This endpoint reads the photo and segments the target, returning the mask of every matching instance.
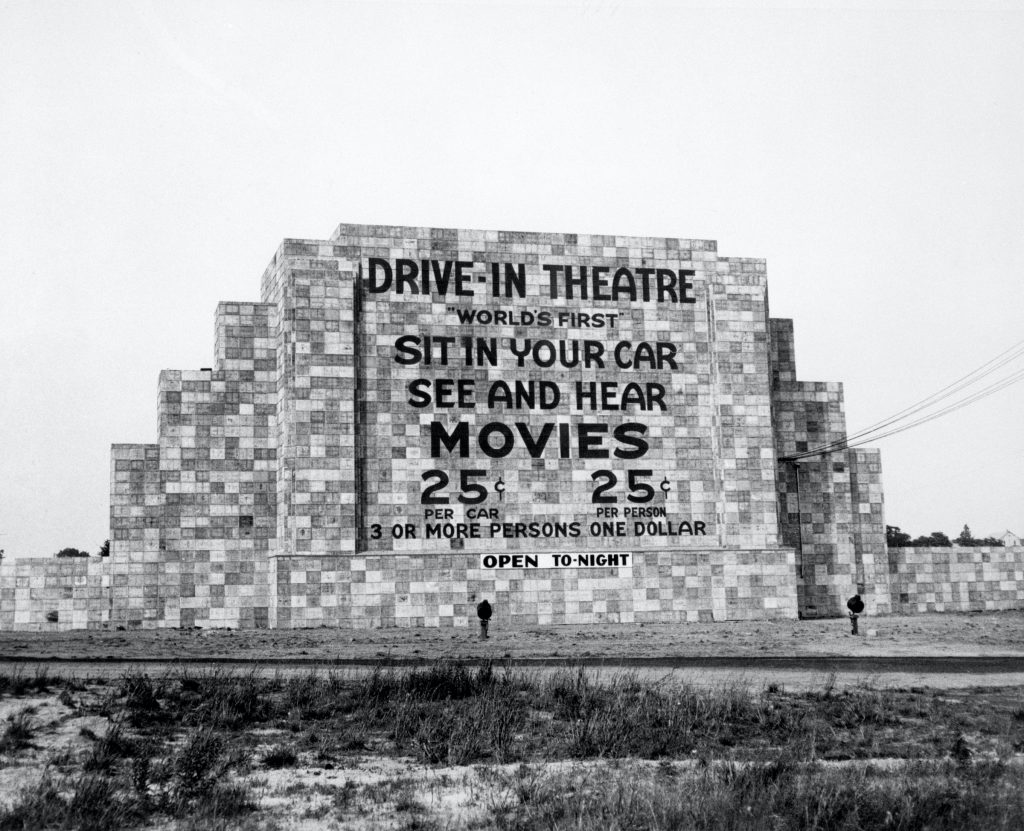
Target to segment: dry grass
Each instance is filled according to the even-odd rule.
[[[832,768],[792,758],[765,764],[715,763],[685,774],[627,770],[582,768],[541,776],[531,769],[515,771],[502,782],[507,798],[491,807],[495,827],[503,829],[680,829],[773,829],[928,829],[1008,829],[1018,827],[1024,801],[1020,789],[1024,777],[1019,767],[983,766],[968,770],[946,763],[908,765],[897,771],[866,766]]]
[[[324,670],[285,677],[253,670],[241,673],[176,671],[156,677],[131,672],[110,686],[58,678],[0,678],[0,704],[11,712],[0,735],[0,791],[12,771],[24,770],[23,787],[0,805],[0,829],[55,828],[276,828],[299,807],[308,827],[483,828],[915,829],[1014,828],[1024,811],[1024,696],[1020,689],[943,693],[924,690],[822,689],[810,692],[729,687],[709,691],[669,682],[652,683],[627,672],[602,676],[575,667],[542,675],[491,665],[472,669],[458,662],[444,661],[406,672],[383,666],[359,679]],[[52,697],[67,726],[40,724],[18,700]],[[106,730],[74,729],[75,745],[61,746],[54,737],[84,719],[103,717]]]

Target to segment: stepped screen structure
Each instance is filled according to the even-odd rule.
[[[285,239],[262,277],[261,302],[223,302],[217,309],[213,367],[160,373],[156,443],[113,445],[111,469],[111,557],[80,565],[60,613],[60,625],[290,627],[313,626],[467,626],[479,599],[487,597],[495,608],[495,625],[702,620],[840,614],[847,596],[859,590],[874,610],[887,602],[884,528],[879,457],[874,451],[846,449],[841,384],[797,381],[791,322],[769,317],[764,260],[721,257],[710,240],[464,230],[342,224],[328,240]],[[21,603],[9,625],[40,623],[41,604]],[[829,442],[839,449],[795,464],[784,458]]]

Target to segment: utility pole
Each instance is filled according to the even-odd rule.
[[[803,554],[802,531],[802,514],[800,484],[800,465],[798,461],[794,460],[787,460],[792,464],[794,472],[796,488],[797,514],[798,548],[798,577],[803,580]]]

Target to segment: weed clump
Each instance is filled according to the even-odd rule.
[[[391,725],[391,736],[398,745],[412,748],[422,761],[429,763],[467,764],[491,756],[502,762],[514,759],[514,739],[528,717],[526,706],[513,685],[496,679],[488,666],[473,674],[461,665],[444,664],[423,673],[414,672],[405,677],[404,695],[399,698],[386,698],[374,707],[377,720]]]
[[[844,728],[857,728],[865,725],[884,726],[898,723],[897,708],[891,693],[868,689],[846,690],[840,693],[819,697],[819,712],[834,725]]]
[[[103,736],[98,739],[89,731],[95,742],[90,754],[84,762],[84,770],[92,772],[105,773],[110,772],[119,760],[133,756],[135,752],[135,743],[125,735],[122,720],[112,722]]]
[[[117,694],[124,698],[124,707],[128,719],[133,726],[140,727],[166,720],[167,715],[163,710],[158,697],[158,690],[148,675],[133,671],[122,676]]]
[[[263,756],[261,762],[264,767],[271,769],[278,769],[295,766],[298,761],[298,756],[293,748],[285,746],[279,746],[271,749]]]
[[[184,716],[190,724],[236,729],[267,721],[273,714],[274,710],[270,696],[271,686],[259,676],[256,668],[244,675],[217,671],[190,680],[198,686],[198,690],[190,700],[192,706]]]
[[[53,684],[57,683],[59,679],[52,678],[45,667],[37,667],[33,675],[29,676],[19,667],[9,674],[0,674],[0,694],[8,694],[14,697],[21,697],[33,692],[38,693],[48,692]]]
[[[0,734],[0,753],[12,753],[32,746],[30,741],[35,731],[35,726],[30,710],[24,709],[8,717],[6,726]]]
[[[0,813],[0,831],[14,831],[14,829],[71,828],[83,831],[106,831],[111,828],[127,827],[136,823],[141,817],[133,801],[124,799],[113,782],[103,777],[86,774],[75,779],[56,782],[46,774],[35,786],[23,789],[9,810]]]
[[[185,801],[210,791],[225,770],[222,762],[223,740],[218,734],[208,729],[199,729],[187,736],[182,746],[173,759],[171,765],[175,778],[175,795],[179,802]]]
[[[544,701],[557,719],[565,722],[569,755],[579,758],[626,756],[655,759],[687,755],[700,743],[735,744],[738,736],[756,727],[762,730],[772,722],[771,709],[762,701],[755,700],[744,687],[727,687],[708,692],[697,691],[687,686],[672,685],[656,686],[640,682],[635,675],[626,673],[613,676],[608,683],[600,683],[581,668],[555,673],[544,687]]]
[[[291,677],[285,680],[282,699],[282,708],[299,719],[322,720],[329,718],[342,711],[349,709],[351,694],[347,684],[335,673],[329,673],[325,676],[315,671],[311,671],[305,674]]]
[[[359,701],[365,705],[378,706],[407,697],[417,701],[428,701],[460,700],[474,696],[493,683],[493,674],[489,664],[479,668],[475,674],[460,662],[441,660],[424,669],[418,668],[402,673],[390,668],[377,667],[361,684],[358,693]]]

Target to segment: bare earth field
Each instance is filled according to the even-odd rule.
[[[1014,662],[1024,654],[1024,612],[861,619],[862,638],[851,637],[847,620],[508,629],[498,621],[488,642],[477,641],[475,628],[232,632],[227,630],[37,633],[0,633],[0,829],[393,829],[770,829],[1018,829],[1024,810],[1024,673],[906,672],[837,675],[827,669],[829,659],[851,656],[899,659],[986,657]],[[740,671],[745,658],[821,658],[825,669],[802,672]],[[732,659],[732,670],[673,671],[672,659]],[[567,658],[567,666],[539,668],[516,661]],[[423,666],[388,667],[389,659],[423,659]],[[650,660],[641,670],[615,666],[635,657]],[[217,659],[248,660],[251,664],[216,664]],[[365,665],[331,667],[338,658]],[[571,665],[577,659],[602,664],[587,668]]]
[[[325,662],[340,659],[373,662],[389,658],[478,658],[483,657],[591,659],[705,657],[793,656],[925,656],[948,657],[981,656],[1024,656],[1024,611],[860,618],[861,636],[852,637],[848,619],[722,622],[707,624],[607,624],[591,626],[509,627],[497,616],[492,623],[489,641],[477,641],[476,620],[459,629],[397,628],[362,630],[328,629],[234,631],[218,629],[109,631],[77,631],[50,633],[0,632],[0,658],[192,659],[309,660]]]

